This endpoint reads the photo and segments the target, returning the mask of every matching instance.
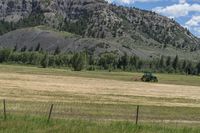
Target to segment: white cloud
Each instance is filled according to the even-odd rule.
[[[200,16],[193,16],[190,20],[186,22],[186,26],[192,27],[195,26],[200,26]]]
[[[186,27],[191,31],[197,35],[199,38],[200,36],[200,15],[198,16],[199,15],[195,16],[192,16],[192,18],[186,22],[185,27]]]
[[[181,19],[185,18],[186,19],[190,18],[191,19],[186,22],[181,24],[185,27],[186,27],[197,36],[200,36],[200,4],[190,4],[185,0],[179,0],[179,2],[178,4],[170,5],[172,6],[160,7],[155,8],[152,10],[160,14],[167,16],[171,18],[173,18],[177,19],[177,18]],[[193,16],[190,15],[193,14]],[[184,19],[183,21],[185,21]],[[181,17],[183,18],[180,18]]]
[[[106,0],[110,3],[112,3],[124,5],[131,5],[135,3],[136,2],[147,3],[148,1],[150,5],[152,1],[153,2],[168,2],[177,3],[167,6],[165,6],[157,7],[153,9],[152,10],[160,14],[173,18],[177,20],[184,19],[182,20],[181,20],[181,24],[185,27],[186,27],[197,36],[200,36],[200,0]],[[185,23],[185,20],[189,20],[187,21]],[[193,15],[193,16],[190,15],[194,14]],[[190,20],[187,19],[191,18],[190,19]]]
[[[176,18],[184,16],[186,16],[191,12],[199,12],[200,14],[200,4],[190,4],[185,2],[187,1],[183,0],[178,1],[180,2],[179,4],[175,4],[170,6],[164,7],[158,7],[153,9],[153,11],[154,11],[161,14],[168,16],[172,18]]]
[[[182,4],[186,3],[186,0],[179,0],[179,3]]]

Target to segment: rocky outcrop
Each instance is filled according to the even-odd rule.
[[[153,12],[132,8],[121,7],[109,4],[103,0],[1,0],[0,5],[0,19],[9,22],[13,22],[17,24],[20,20],[20,26],[24,24],[26,26],[30,25],[25,23],[30,20],[35,22],[34,25],[46,25],[54,28],[61,31],[67,31],[72,33],[77,34],[85,38],[98,38],[110,40],[114,41],[113,43],[124,45],[130,48],[139,47],[143,47],[152,49],[157,48],[163,50],[169,48],[178,49],[183,51],[192,52],[200,50],[200,40],[192,34],[186,29],[173,20],[163,16],[157,14]],[[41,17],[34,17],[39,15]]]

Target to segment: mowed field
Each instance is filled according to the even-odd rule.
[[[183,85],[179,85],[158,83],[149,83],[129,81],[123,81],[111,79],[97,78],[87,77],[87,75],[80,77],[76,75],[72,76],[67,76],[50,74],[46,73],[35,73],[30,74],[25,72],[21,73],[13,70],[12,72],[0,71],[0,94],[2,98],[10,100],[25,101],[34,101],[47,102],[51,101],[62,102],[78,102],[89,103],[120,104],[146,105],[165,106],[175,106],[196,107],[200,107],[200,86]],[[13,67],[11,66],[0,66],[3,67]],[[31,70],[31,67],[25,67]],[[23,67],[19,68],[23,70]],[[189,76],[184,78],[190,78]]]
[[[90,72],[86,71],[80,72],[74,72],[70,70],[60,69],[45,69],[33,67],[22,66],[0,65],[0,100],[6,99],[8,115],[33,115],[46,117],[51,104],[54,104],[54,107],[52,117],[62,119],[77,119],[107,122],[110,121],[135,121],[135,115],[136,105],[140,105],[139,121],[141,124],[146,123],[172,124],[198,127],[200,120],[200,77],[196,76],[158,74],[159,83],[146,83],[135,81],[133,80],[142,76],[142,73],[111,72],[111,73],[102,71],[100,72]],[[0,104],[0,108],[2,109],[4,105]],[[4,115],[1,111],[0,116]]]

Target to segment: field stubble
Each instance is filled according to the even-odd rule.
[[[67,76],[55,74],[55,75],[47,73],[47,74],[42,73],[32,74],[28,72],[18,72],[13,70],[11,71],[0,71],[0,99],[6,99],[7,101],[8,114],[17,114],[28,115],[30,114],[47,116],[50,104],[54,103],[53,118],[82,119],[98,120],[131,121],[135,120],[135,115],[136,105],[141,105],[140,110],[140,121],[145,122],[154,122],[193,123],[199,123],[200,119],[200,86],[179,85],[144,83],[138,82],[107,79],[78,76]],[[30,68],[28,70],[30,71],[34,68]],[[34,69],[34,71],[38,69]]]

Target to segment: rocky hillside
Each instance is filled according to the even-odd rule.
[[[3,30],[7,32],[18,28],[45,25],[61,31],[65,31],[79,35],[80,39],[88,38],[104,42],[106,41],[108,46],[112,48],[115,44],[119,48],[113,49],[117,54],[129,51],[128,53],[131,54],[144,55],[145,57],[160,56],[160,54],[170,53],[177,54],[177,52],[173,53],[175,50],[181,53],[198,54],[200,49],[200,40],[193,35],[186,29],[181,26],[173,20],[155,13],[134,8],[121,7],[109,4],[103,0],[1,0],[0,5],[0,20],[2,20],[0,26],[4,27]],[[6,40],[9,34],[1,37],[2,40]],[[1,41],[0,45],[6,46],[6,41]],[[67,40],[65,40],[66,48],[68,44]],[[93,52],[99,53],[99,51],[92,50]],[[13,37],[16,32],[12,32]],[[90,41],[91,45],[93,45],[93,41]],[[55,45],[64,45],[55,43]],[[8,44],[13,46],[17,44]],[[6,29],[5,22],[8,28]],[[5,33],[2,30],[0,33]],[[41,45],[46,45],[41,42]],[[106,48],[102,51],[105,52]]]

